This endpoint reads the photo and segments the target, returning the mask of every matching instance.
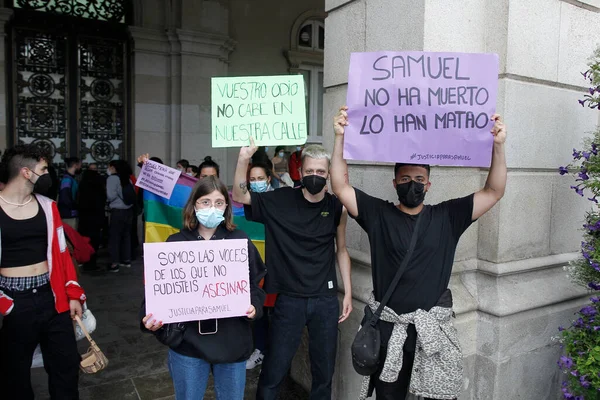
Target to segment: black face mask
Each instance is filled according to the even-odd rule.
[[[302,184],[307,190],[311,195],[315,195],[323,190],[326,184],[326,179],[320,176],[316,175],[307,175],[302,178]]]
[[[410,208],[414,208],[420,205],[424,201],[425,193],[425,184],[417,182],[411,180],[410,182],[396,185],[396,190],[398,197],[399,201],[405,206]]]
[[[47,197],[50,189],[52,185],[52,180],[50,176],[50,174],[45,174],[39,175],[32,171],[32,172],[38,176],[38,178],[34,184],[33,189],[33,193],[39,194]]]

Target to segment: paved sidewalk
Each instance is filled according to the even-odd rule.
[[[82,274],[80,280],[88,295],[88,305],[96,317],[98,324],[97,330],[92,336],[109,359],[109,365],[106,370],[94,375],[80,374],[80,392],[82,400],[158,400],[175,399],[172,384],[166,363],[167,348],[161,344],[151,335],[140,332],[137,319],[139,308],[143,295],[143,282],[142,261],[137,261],[129,268],[123,268],[117,273],[109,273],[104,271]],[[32,379],[37,399],[49,399],[47,388],[47,376],[42,368],[32,370]],[[281,390],[280,398],[286,400],[304,400],[309,398],[306,392],[289,379]],[[248,372],[245,399],[254,399],[260,367]],[[206,400],[216,399],[211,384],[205,396]],[[79,342],[81,353],[86,352],[86,340]]]

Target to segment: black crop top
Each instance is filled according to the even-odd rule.
[[[6,268],[26,266],[36,264],[47,260],[48,238],[46,216],[38,202],[38,212],[34,217],[22,220],[15,220],[8,216],[0,206],[0,243],[1,249],[0,268]]]

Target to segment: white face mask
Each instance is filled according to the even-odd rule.
[[[220,223],[224,221],[224,211],[213,207],[206,209],[199,209],[195,210],[196,216],[200,224],[201,224],[207,228],[212,229],[217,227]]]
[[[278,154],[280,158],[283,158],[284,156],[284,152],[282,151],[281,150]]]

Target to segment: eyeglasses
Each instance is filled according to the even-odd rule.
[[[209,208],[215,206],[213,207],[218,208],[220,209],[226,207],[227,203],[223,200],[218,200],[213,203],[209,200],[205,199],[204,200],[200,200],[196,202],[197,206],[199,204],[201,209],[202,208]]]

